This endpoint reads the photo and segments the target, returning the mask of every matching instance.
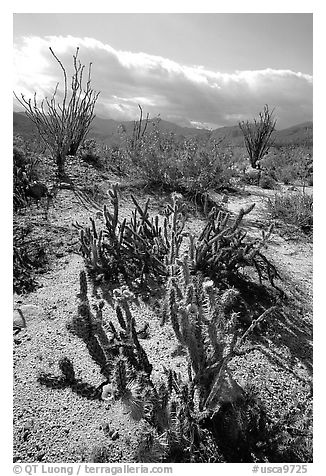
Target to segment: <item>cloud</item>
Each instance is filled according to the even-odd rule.
[[[184,125],[190,125],[216,127],[235,124],[242,119],[250,119],[258,114],[266,103],[274,109],[278,127],[284,127],[312,119],[312,76],[289,70],[268,69],[253,71],[236,71],[229,74],[208,70],[201,66],[186,66],[163,57],[150,55],[143,52],[135,53],[117,50],[93,38],[59,37],[25,37],[14,45],[14,89],[16,93],[23,93],[30,98],[34,92],[41,98],[45,95],[50,96],[57,82],[62,86],[62,73],[58,64],[47,49],[51,46],[62,62],[67,68],[68,76],[72,76],[72,57],[78,45],[80,49],[79,56],[82,63],[86,65],[92,61],[92,86],[96,91],[101,91],[96,108],[96,113],[101,116],[107,116],[119,120],[134,119],[138,117],[138,104],[142,105],[145,112],[149,112],[152,118],[158,114],[163,118]]]

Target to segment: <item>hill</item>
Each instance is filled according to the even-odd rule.
[[[119,122],[112,119],[107,119],[95,117],[89,133],[89,137],[110,146],[121,143],[122,129],[124,129],[129,136],[132,133],[134,122],[130,121]],[[306,122],[279,131],[275,131],[273,135],[274,142],[276,146],[289,145],[312,145],[313,141],[313,122]],[[236,126],[222,127],[212,131],[212,136],[217,139],[223,139],[224,145],[239,146],[243,146],[243,135],[237,124]],[[159,123],[160,130],[173,133],[179,137],[202,137],[211,132],[205,129],[199,129],[187,127],[182,127],[173,123],[161,119]],[[30,137],[36,133],[36,127],[24,113],[20,112],[13,112],[13,128],[14,134],[18,134],[24,137]],[[148,128],[153,124],[154,120],[150,120]]]

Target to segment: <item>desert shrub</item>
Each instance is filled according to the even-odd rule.
[[[222,149],[219,142],[210,141],[209,138],[205,142],[201,142],[197,139],[186,139],[180,146],[178,152],[179,162],[182,172],[182,178],[181,182],[185,187],[191,191],[205,192],[211,189],[217,189],[223,186],[227,186],[235,175],[234,162],[232,151],[225,148]]]
[[[26,205],[27,203],[25,191],[28,184],[27,178],[26,174],[22,168],[16,167],[14,165],[13,174],[13,207],[15,212]]]
[[[27,165],[27,161],[26,154],[23,149],[18,147],[14,145],[13,150],[13,161],[17,168],[18,167],[22,168],[25,167]]]
[[[178,161],[175,152],[175,145],[173,140],[173,136],[162,133],[154,126],[152,132],[148,132],[143,140],[140,155],[134,163],[139,169],[141,177],[145,179],[146,183],[150,186],[162,186],[171,189],[176,189],[182,177],[182,173],[178,165]]]
[[[37,286],[36,272],[45,266],[47,262],[46,245],[42,240],[34,240],[27,238],[31,231],[31,227],[27,225],[20,225],[14,224],[13,243],[13,289],[17,294],[21,294],[29,292],[35,289]]]
[[[280,176],[281,181],[286,185],[289,185],[293,179],[293,171],[288,167],[283,170],[282,174],[279,174]]]
[[[307,194],[301,193],[285,193],[283,194],[275,194],[274,199],[268,199],[268,208],[273,218],[279,219],[285,222],[285,224],[291,224],[300,227],[305,232],[310,233],[313,228],[313,197]]]
[[[271,175],[264,173],[263,173],[259,181],[259,186],[264,189],[274,189],[276,186],[276,182]]]
[[[208,135],[202,138],[179,138],[174,133],[162,131],[159,126],[159,118],[153,121],[143,120],[141,115],[140,120],[135,122],[132,136],[130,137],[125,133],[124,139],[126,153],[132,165],[137,171],[137,175],[144,179],[149,186],[161,187],[170,190],[177,190],[181,187],[191,192],[195,191],[202,193],[212,188],[217,188],[228,185],[235,173],[233,166],[235,161],[231,150],[219,148],[221,141],[216,141]]]
[[[255,169],[251,167],[246,167],[242,169],[242,173],[241,178],[242,183],[250,185],[259,185],[260,175],[261,177],[261,171],[257,169]]]
[[[126,176],[130,173],[132,166],[131,162],[130,157],[126,152],[124,148],[117,145],[110,148],[105,147],[104,154],[106,167],[115,174],[119,176]]]
[[[40,160],[37,154],[26,144],[24,140],[17,136],[14,137],[13,156],[13,199],[14,211],[18,211],[22,207],[26,206],[27,203],[25,191],[32,181],[37,181],[38,177],[38,168]]]
[[[103,167],[103,164],[101,158],[101,152],[99,147],[94,139],[86,139],[81,145],[78,150],[78,155],[80,156],[82,160],[91,165],[99,169]]]
[[[309,153],[305,153],[301,155],[300,159],[296,165],[295,171],[298,183],[302,186],[304,192],[305,187],[311,183],[312,183],[313,175],[313,166],[312,155]]]
[[[263,169],[277,181],[286,184],[295,183],[303,186],[308,184],[311,182],[313,173],[312,164],[312,151],[311,147],[301,146],[285,146],[276,148],[270,151],[270,153],[261,161]]]
[[[109,448],[104,445],[97,445],[92,448],[90,455],[90,462],[93,463],[106,463],[110,462],[111,453],[110,448]]]
[[[140,178],[145,180],[148,186],[175,187],[181,177],[181,173],[178,169],[174,154],[177,143],[174,133],[166,133],[160,130],[158,118],[149,122],[148,115],[145,121],[142,116],[142,110],[140,107],[140,119],[134,122],[134,126],[132,136],[127,135],[126,131],[123,128],[123,138],[125,154],[127,155],[132,166],[131,174],[137,173]]]

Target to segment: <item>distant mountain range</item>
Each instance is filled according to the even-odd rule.
[[[119,122],[112,119],[107,119],[95,117],[90,130],[88,137],[96,140],[110,146],[121,143],[121,131],[123,127],[127,134],[131,134],[134,126],[134,121],[129,121]],[[274,144],[278,146],[287,145],[312,145],[313,141],[313,122],[306,122],[273,133]],[[242,133],[238,125],[223,127],[211,131],[213,137],[217,139],[223,139],[223,144],[233,146],[242,146],[244,142]],[[158,124],[161,131],[174,133],[177,137],[202,137],[211,132],[205,129],[182,127],[170,122],[161,119]],[[36,127],[28,117],[22,112],[13,112],[13,132],[24,137],[30,137],[36,133]],[[155,119],[149,121],[149,129]]]

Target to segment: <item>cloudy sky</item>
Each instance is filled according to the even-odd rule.
[[[219,13],[199,14],[107,14],[14,14],[14,89],[16,93],[24,93],[28,98],[36,91],[39,98],[50,95],[58,81],[62,84],[61,70],[49,51],[51,45],[71,75],[72,55],[79,45],[81,62],[86,65],[92,60],[92,84],[94,89],[101,92],[96,108],[96,114],[101,117],[108,117],[119,120],[132,120],[138,117],[138,103],[153,117],[157,115],[181,125],[213,128],[236,124],[240,120],[253,118],[267,104],[274,109],[279,129],[312,119],[312,14],[271,14],[223,14]]]

